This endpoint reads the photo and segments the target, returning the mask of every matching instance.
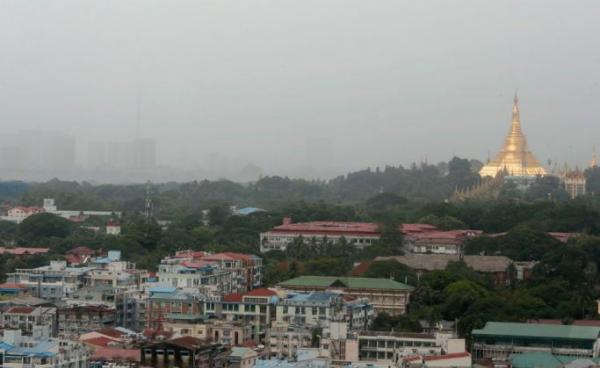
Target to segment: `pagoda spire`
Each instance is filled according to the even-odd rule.
[[[518,95],[516,89],[515,92],[513,100],[512,120],[512,122],[519,122],[520,124],[520,117],[519,104],[519,100]]]

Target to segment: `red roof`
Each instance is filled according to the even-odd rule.
[[[193,349],[200,346],[205,345],[205,341],[204,340],[189,336],[183,336],[181,337],[170,340],[169,339],[169,343],[175,344],[189,349]]]
[[[200,260],[201,261],[185,261],[181,263],[182,266],[190,268],[194,268],[194,269],[203,267],[207,265],[211,264],[211,262],[204,261]]]
[[[132,349],[110,348],[99,348],[95,350],[90,358],[92,360],[100,360],[123,361],[130,361],[141,362],[141,351],[138,349]]]
[[[3,283],[1,284],[0,285],[0,289],[18,289],[27,290],[27,288],[26,286],[22,284],[12,283]]]
[[[115,340],[108,338],[104,336],[99,336],[101,337],[98,337],[82,340],[83,343],[90,345],[101,347],[107,347],[109,343],[111,343],[115,341]]]
[[[68,251],[67,253],[77,255],[94,255],[95,253],[96,252],[92,249],[88,247],[82,246],[78,246]]]
[[[244,296],[251,296],[266,297],[275,296],[278,294],[272,290],[265,288],[258,288],[244,294]]]
[[[20,255],[25,255],[44,254],[49,252],[49,248],[44,248],[24,247],[8,248],[0,247],[0,254],[9,253],[7,254]]]
[[[466,357],[470,357],[470,353],[466,352],[462,352],[458,353],[453,353],[444,355],[434,356],[424,356],[423,359],[425,361],[432,361],[439,360],[452,359]]]
[[[366,236],[379,236],[379,229],[380,225],[376,223],[362,222],[348,222],[326,221],[313,221],[315,222],[295,223],[284,224],[275,227],[269,232],[278,233],[287,233],[313,235]],[[403,233],[408,234],[437,230],[435,226],[427,224],[402,224],[400,228]]]
[[[125,333],[116,329],[112,328],[104,328],[97,331],[96,332],[96,333],[111,337],[117,339],[118,339],[126,335]]]
[[[224,296],[223,299],[224,302],[242,302],[243,300],[243,294],[236,293],[232,293]]]
[[[18,307],[12,307],[8,309],[6,313],[29,314],[32,313],[35,309],[36,308],[30,307],[20,306]]]
[[[202,251],[196,251],[186,250],[184,251],[177,251],[174,257],[175,258],[193,258],[193,259],[205,257],[206,253]]]
[[[365,274],[368,270],[371,264],[371,262],[367,261],[363,262],[362,262],[355,266],[351,271],[351,276],[361,276]]]

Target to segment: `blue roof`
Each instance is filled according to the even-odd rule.
[[[282,360],[273,359],[267,360],[257,359],[254,368],[291,368],[295,367],[295,364]]]
[[[174,293],[177,289],[176,287],[166,286],[154,286],[149,289],[149,292],[154,293]]]
[[[510,355],[509,360],[514,368],[557,368],[575,360],[579,357],[574,356],[554,355],[548,352],[527,352],[523,353]]]
[[[246,208],[239,209],[235,211],[235,214],[240,215],[249,215],[258,212],[266,212],[266,210],[260,208],[250,207],[244,207]]]
[[[334,298],[340,294],[325,292],[312,292],[310,293],[304,293],[290,294],[288,298],[283,300],[283,302],[296,303],[304,303],[311,304],[309,303],[322,304],[327,304]]]
[[[15,355],[40,356],[38,357],[51,357],[57,354],[48,350],[50,350],[56,347],[57,342],[53,341],[43,341],[32,347],[15,347],[7,351],[6,350],[6,354]]]
[[[5,342],[1,341],[3,342],[0,342],[0,349],[3,350],[9,350],[13,348],[14,348],[14,346]]]

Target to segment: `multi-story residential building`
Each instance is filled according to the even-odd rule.
[[[242,294],[230,294],[218,299],[207,300],[205,304],[205,313],[228,321],[239,321],[253,326],[254,328],[252,339],[257,341],[263,338],[270,323],[275,317],[275,306],[279,299],[276,292],[269,289],[261,288]]]
[[[313,340],[318,337],[314,335],[313,329],[312,329],[283,322],[274,322],[268,330],[266,334],[265,343],[268,355],[279,358],[280,359],[294,356],[299,349],[311,347],[318,342]]]
[[[3,339],[0,343],[0,362],[2,367],[7,368],[26,368],[35,367],[46,368],[61,367],[84,368],[88,366],[87,363],[90,351],[81,343],[76,341],[53,339],[33,339],[22,336],[20,330],[5,330]]]
[[[57,328],[57,308],[48,307],[13,306],[2,312],[2,329],[11,329],[20,330],[23,336],[31,336],[37,338],[56,336]]]
[[[221,269],[222,268],[232,273],[234,283],[233,288],[235,292],[244,292],[260,286],[262,283],[262,258],[255,255],[244,254],[229,252],[224,253],[208,254],[201,258],[203,260],[217,263]]]
[[[177,288],[196,288],[201,289],[205,292],[211,294],[230,293],[233,289],[233,277],[232,273],[217,266],[215,262],[200,260],[188,260],[185,258],[177,257],[168,257],[162,260],[159,266],[157,274],[159,283],[163,284],[167,284]]]
[[[380,225],[375,223],[352,222],[321,221],[301,223],[292,223],[291,218],[284,218],[283,224],[275,227],[267,232],[260,233],[260,248],[261,252],[265,252],[273,250],[278,250],[285,251],[288,245],[292,243],[298,239],[302,239],[305,244],[313,241],[320,242],[329,242],[334,243],[339,241],[343,238],[347,243],[359,248],[362,248],[374,244],[380,237]],[[402,224],[399,230],[406,235],[410,235],[424,232],[437,230],[435,226],[424,224]]]
[[[302,276],[279,283],[278,287],[285,290],[294,291],[335,291],[343,294],[344,296],[358,298],[366,298],[377,313],[385,312],[391,315],[400,315],[405,313],[408,305],[413,287],[390,279],[384,279],[353,277],[306,276]]]
[[[142,347],[141,352],[141,360],[142,366],[149,366],[157,368],[179,367],[210,368],[223,368],[227,367],[227,361],[229,353],[228,349],[220,344],[211,344],[199,339],[188,336],[168,340],[156,342],[148,344]]]
[[[342,295],[338,293],[322,292],[311,292],[307,293],[290,294],[287,298],[280,300],[276,307],[276,321],[280,323],[292,324],[305,327],[322,327],[326,325],[331,317],[335,314],[340,314],[341,312],[343,301]]]
[[[78,289],[83,285],[86,275],[95,267],[67,267],[66,261],[51,261],[50,265],[29,269],[18,269],[14,272],[7,274],[7,281],[11,283],[15,283],[23,285],[27,287],[30,295],[47,300],[58,300],[68,298]]]
[[[179,314],[186,315],[198,315],[203,313],[203,295],[197,293],[185,292],[173,287],[162,287],[159,286],[149,289],[150,294],[147,302],[146,317],[146,328],[154,330],[163,330],[167,315]]]
[[[531,352],[548,352],[554,354],[596,358],[600,356],[600,327],[594,326],[586,326],[543,324],[497,322],[487,322],[483,329],[473,329],[471,333],[472,338],[471,351],[475,360],[488,359],[506,361],[510,355]]]
[[[366,331],[357,332],[357,337],[359,353],[358,352],[359,360],[374,361],[392,361],[395,356],[419,355],[441,355],[443,350],[435,334],[410,333],[400,332]]]
[[[178,252],[173,256],[167,257],[161,261],[158,274],[159,282],[182,288],[201,287],[205,292],[217,295],[221,295],[234,292],[244,292],[252,289],[260,285],[262,281],[262,259],[254,255],[250,255],[231,252],[212,254],[187,250]]]
[[[109,251],[106,257],[93,258],[90,262],[90,266],[95,268],[86,274],[86,285],[91,286],[105,285],[115,288],[129,288],[136,289],[145,281],[148,274],[146,270],[138,270],[134,263],[121,260],[121,251]]]
[[[58,309],[58,332],[62,337],[77,335],[83,333],[101,329],[115,325],[116,319],[116,313],[115,309],[104,306],[96,306],[89,305],[85,306],[71,306]]]
[[[332,319],[347,321],[352,328],[357,328],[362,329],[368,327],[374,315],[373,307],[369,304],[367,299],[344,300],[342,294],[329,292],[312,292],[308,293],[296,293],[288,295],[288,297],[279,301],[276,308],[276,322],[291,324],[308,328],[319,327],[326,327]]]

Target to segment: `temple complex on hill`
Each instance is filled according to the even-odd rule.
[[[512,121],[510,130],[506,138],[502,149],[493,160],[489,161],[479,172],[481,177],[489,176],[494,178],[500,171],[506,171],[510,176],[523,177],[534,177],[547,174],[545,169],[535,157],[528,147],[526,138],[521,129],[519,105],[517,96],[515,93],[512,115]]]

